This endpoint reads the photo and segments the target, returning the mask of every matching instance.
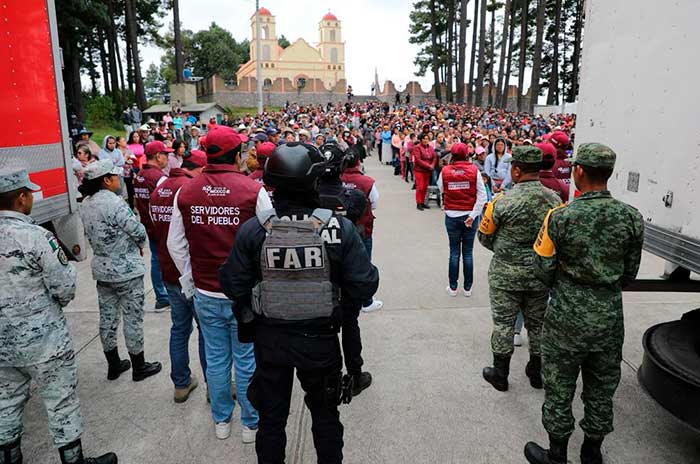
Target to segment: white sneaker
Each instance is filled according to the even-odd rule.
[[[471,289],[469,290],[463,290],[463,293],[465,297],[471,297],[472,295],[472,291]]]
[[[242,442],[246,444],[254,443],[256,440],[257,428],[253,429],[250,428],[246,426],[242,426]]]
[[[514,346],[522,346],[522,338],[521,334],[517,333],[514,336],[514,340],[513,342]]]
[[[446,288],[447,294],[451,297],[456,297],[458,293],[456,289],[454,290],[448,285]]]
[[[215,432],[217,439],[222,440],[229,438],[231,431],[231,426],[230,422],[220,422],[215,424]]]
[[[383,302],[380,300],[374,299],[371,305],[365,307],[365,306],[362,307],[362,311],[366,313],[374,312],[375,311],[380,310],[383,306]]]

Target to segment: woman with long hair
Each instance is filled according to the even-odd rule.
[[[493,144],[493,152],[488,155],[485,161],[484,169],[491,180],[493,193],[499,193],[503,188],[503,181],[508,177],[510,169],[510,163],[511,157],[507,154],[506,147],[506,143],[505,139],[498,137]]]
[[[134,172],[138,172],[141,168],[145,160],[144,149],[145,151],[144,145],[140,139],[140,135],[138,131],[134,131],[129,134],[127,141],[127,147],[130,151],[135,157],[135,161],[133,166]]]

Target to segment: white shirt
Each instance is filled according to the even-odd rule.
[[[379,193],[376,187],[376,183],[374,183],[369,193],[369,198],[371,206],[371,209],[374,210],[377,208],[379,197]]]
[[[167,248],[174,263],[182,276],[192,272],[189,249],[189,244],[186,237],[184,224],[182,216],[178,206],[178,201],[179,189],[174,198],[173,208],[167,241]],[[256,205],[256,214],[263,211],[273,208],[269,195],[265,189],[261,188],[258,194]],[[198,288],[196,289],[203,294],[214,298],[227,299],[224,293],[208,291]]]
[[[476,179],[477,178],[476,186],[477,188],[477,196],[476,201],[469,215],[472,219],[476,219],[481,213],[485,204],[487,199],[485,187],[481,174],[477,171]],[[452,218],[464,216],[466,212],[465,211],[449,210],[444,211],[447,216]],[[438,187],[441,193],[444,193],[443,190],[442,171],[437,181]]]

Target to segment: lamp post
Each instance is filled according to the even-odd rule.
[[[263,114],[263,109],[262,76],[261,61],[262,57],[260,45],[260,38],[261,30],[259,9],[260,11],[259,0],[256,0],[256,10],[255,14],[256,26],[255,38],[256,58],[256,82],[257,104],[257,108],[258,114]]]

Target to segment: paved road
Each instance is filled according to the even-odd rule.
[[[450,297],[445,294],[448,250],[441,211],[435,208],[424,212],[416,211],[409,187],[373,158],[368,163],[368,173],[377,179],[381,195],[374,241],[375,262],[381,270],[381,287],[377,296],[386,302],[383,311],[361,316],[366,367],[374,376],[374,385],[341,411],[345,429],[345,463],[523,463],[522,450],[526,440],[546,440],[539,418],[543,394],[530,388],[523,371],[527,358],[527,347],[517,349],[512,364],[511,391],[499,394],[481,379],[481,368],[490,362],[489,340],[491,327],[486,276],[491,253],[475,244],[476,273],[473,298]],[[203,387],[196,391],[186,404],[173,404],[168,359],[169,312],[146,314],[146,355],[164,362],[164,373],[135,385],[127,375],[114,382],[106,381],[106,367],[98,337],[96,297],[88,263],[79,263],[79,297],[66,309],[78,355],[81,403],[86,422],[85,447],[90,452],[115,450],[125,464],[255,463],[254,446],[241,444],[239,427],[235,424],[230,440],[216,441]],[[678,318],[683,312],[700,306],[700,296],[689,294],[625,294],[626,337],[622,381],[615,400],[616,430],[603,445],[607,463],[700,463],[700,437],[677,422],[642,392],[635,375],[642,358],[641,337],[645,329],[655,323]],[[288,427],[288,464],[316,463],[309,415],[296,385]],[[36,394],[31,400],[25,414],[24,449],[27,463],[58,463],[57,454],[50,448],[43,407]],[[654,278],[663,269],[660,260],[645,254],[641,275]],[[578,429],[572,440],[570,462],[577,462],[582,433]],[[574,414],[580,419],[583,410],[577,397]],[[153,296],[149,289],[147,308],[153,308]],[[201,380],[201,371],[195,361],[195,371]]]

